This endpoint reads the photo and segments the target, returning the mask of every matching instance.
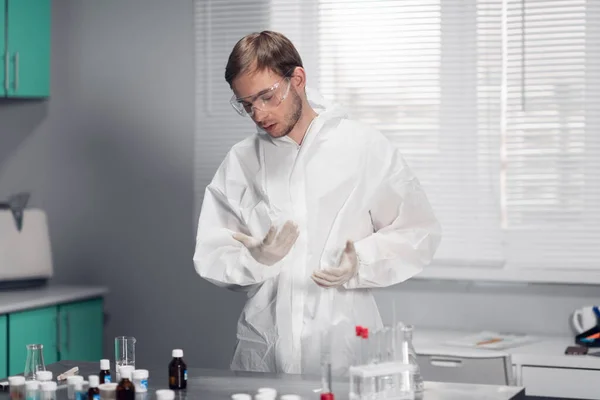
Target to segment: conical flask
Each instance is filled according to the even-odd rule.
[[[27,352],[27,356],[25,365],[24,374],[26,380],[32,380],[36,379],[36,373],[39,371],[46,371],[43,355],[43,344],[26,344]]]
[[[397,333],[398,337],[397,340],[397,350],[398,354],[396,358],[397,360],[407,364],[411,364],[415,366],[415,372],[409,376],[405,377],[404,383],[409,386],[410,391],[414,390],[415,398],[421,398],[424,390],[424,385],[417,359],[416,352],[413,345],[413,325],[405,325],[400,323],[397,328]]]

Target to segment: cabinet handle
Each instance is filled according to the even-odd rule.
[[[67,351],[70,352],[70,314],[71,313],[67,312],[66,319],[67,325],[66,330],[67,328]]]
[[[57,313],[56,323],[57,329],[57,351],[59,354],[60,356],[61,350],[61,314],[59,310]]]
[[[17,51],[15,54],[15,92],[19,91],[18,90],[19,82],[19,54]]]
[[[9,67],[10,69],[9,60],[9,55],[8,51],[6,52],[5,53],[5,75],[4,88],[7,93],[9,90]]]

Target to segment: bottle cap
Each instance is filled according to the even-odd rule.
[[[293,394],[288,394],[280,396],[280,400],[301,400],[301,396]]]
[[[242,393],[239,393],[231,395],[231,400],[252,400],[252,396],[250,394]]]
[[[120,376],[122,379],[125,378],[131,380],[132,378],[133,371],[135,370],[135,367],[131,366],[121,366],[119,369]]]
[[[267,395],[268,397],[272,397],[274,400],[277,396],[277,392],[276,389],[267,387],[262,387],[264,388],[259,388],[257,391],[257,393],[263,395]]]
[[[100,362],[100,369],[103,370],[109,370],[110,368],[110,360],[108,359],[101,359]]]
[[[167,389],[161,389],[156,391],[155,395],[157,400],[171,400],[175,399],[175,392],[171,390]]]
[[[25,386],[26,386],[26,390],[38,390],[40,385],[40,382],[35,380],[29,380],[31,381],[26,381]]]
[[[172,357],[176,358],[180,358],[183,357],[183,350],[181,349],[176,349],[172,350]]]
[[[269,393],[258,393],[254,396],[254,400],[276,400],[276,397]]]
[[[139,369],[133,371],[133,375],[132,375],[134,379],[147,379],[149,376],[149,371],[145,369]]]
[[[40,381],[51,381],[53,376],[51,371],[37,371],[35,375],[37,380]]]
[[[74,384],[77,382],[83,381],[84,379],[84,377],[80,375],[71,375],[66,378],[68,384]]]
[[[88,378],[90,388],[94,388],[98,387],[99,383],[99,376],[97,375],[90,375]]]
[[[25,382],[26,380],[24,376],[13,376],[8,378],[10,386],[16,386],[25,385]]]
[[[334,400],[334,396],[333,393],[322,393],[320,397],[321,400]]]
[[[52,381],[48,381],[46,382],[42,382],[41,385],[41,390],[44,391],[56,391],[57,387],[57,383]]]
[[[118,385],[117,383],[111,383],[113,382],[109,383],[100,384],[98,389],[102,392],[115,392]]]
[[[76,391],[82,391],[84,387],[84,381],[82,380],[78,380],[73,383],[75,392]]]

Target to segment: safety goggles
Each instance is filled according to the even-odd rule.
[[[258,110],[265,112],[271,111],[278,107],[285,99],[289,92],[291,84],[289,77],[285,77],[269,88],[262,91],[255,95],[247,96],[243,98],[236,98],[235,95],[231,98],[230,102],[234,109],[242,116],[252,117],[255,111]]]

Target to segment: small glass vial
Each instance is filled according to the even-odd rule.
[[[40,382],[48,382],[52,381],[53,377],[53,375],[51,371],[37,371],[36,374],[36,380],[38,380]]]
[[[119,373],[121,379],[116,389],[116,400],[135,400],[135,387],[132,381],[132,375],[134,368],[133,366],[124,366],[120,368]]]
[[[10,400],[25,400],[25,384],[26,380],[24,376],[14,376],[8,378],[9,383],[10,387]]]
[[[41,383],[41,390],[40,395],[41,393],[40,399],[43,400],[56,400],[56,397],[57,383],[53,381],[45,381]]]
[[[87,395],[87,399],[92,400],[100,400],[99,381],[99,376],[97,375],[90,375],[88,378],[89,387]]]
[[[147,392],[148,388],[149,371],[144,369],[133,370],[133,381],[135,388],[136,393],[140,393]]]
[[[79,375],[71,375],[66,378],[67,386],[67,396],[69,400],[73,400],[77,397],[75,395],[76,385],[78,382],[82,382],[84,379],[84,377]]]
[[[88,396],[89,382],[84,380],[76,382],[75,387],[75,399],[78,400],[88,400]]]
[[[39,400],[39,394],[40,382],[35,380],[31,380],[26,382],[25,387],[25,399],[28,400]]]
[[[110,383],[112,382],[110,369],[110,360],[106,359],[102,359],[101,361],[100,359],[100,364],[99,383],[102,384],[106,383]]]
[[[175,398],[175,393],[173,390],[165,389],[161,389],[156,391],[156,400],[174,400]]]
[[[173,349],[172,352],[172,356],[173,358],[169,364],[169,389],[173,390],[186,389],[187,385],[187,366],[183,359],[183,350],[179,349]]]

